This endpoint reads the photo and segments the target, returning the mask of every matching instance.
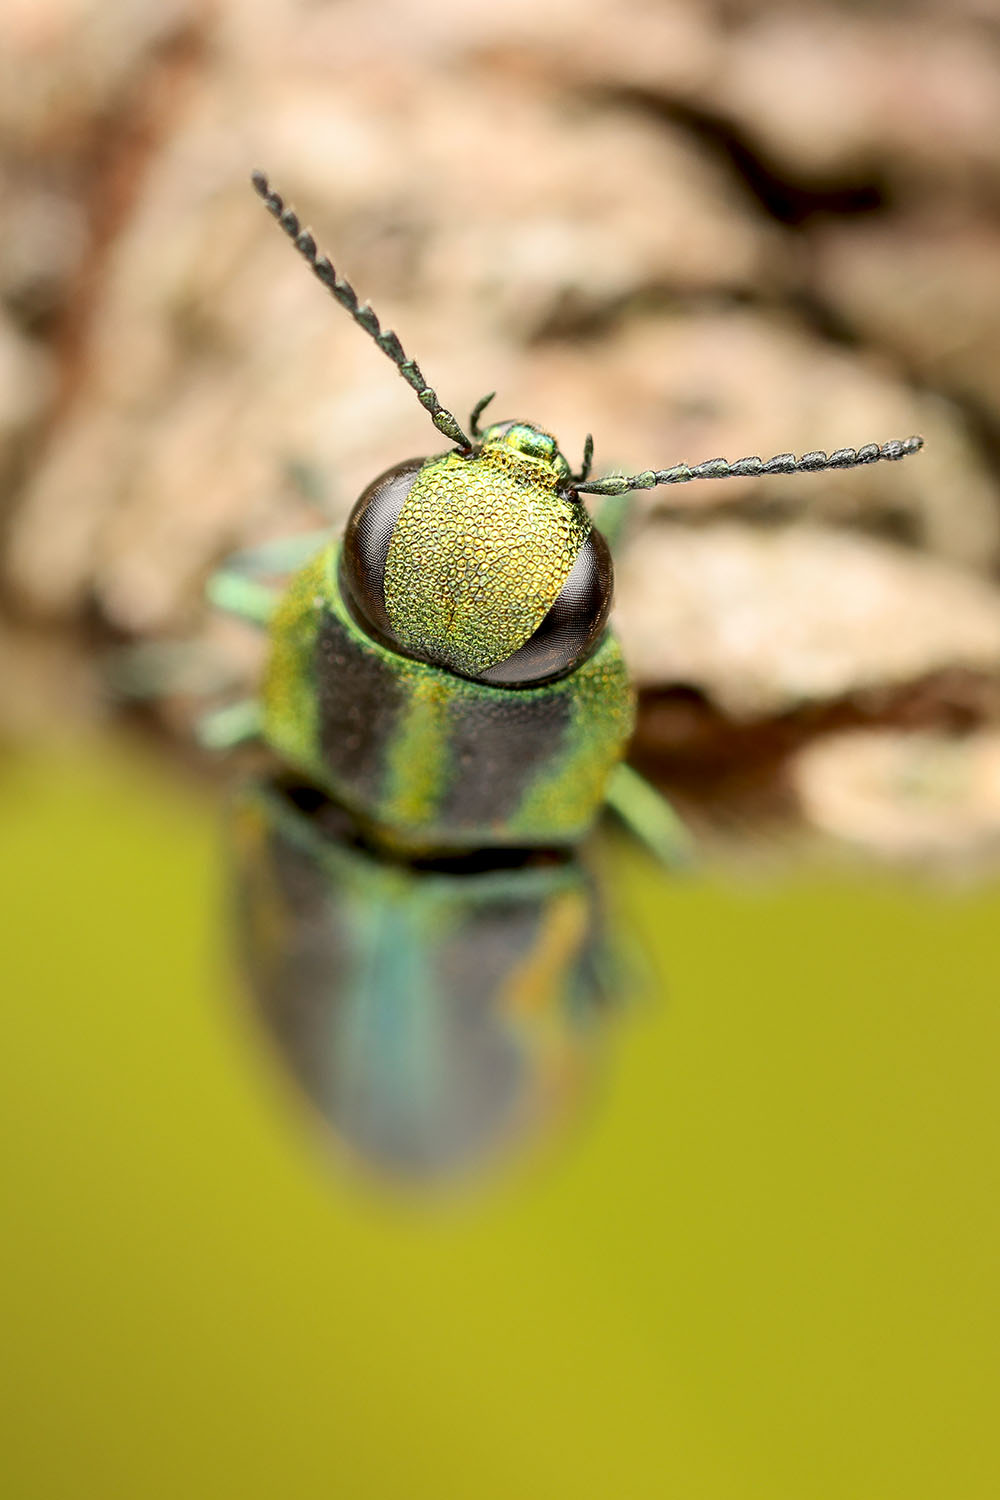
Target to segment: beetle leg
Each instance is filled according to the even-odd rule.
[[[262,727],[260,706],[256,699],[245,699],[210,710],[200,716],[195,727],[195,734],[199,744],[204,748],[221,751],[227,750],[260,736]]]
[[[236,572],[222,569],[210,576],[206,588],[206,598],[216,608],[262,627],[267,626],[280,595],[280,591]]]
[[[667,800],[640,774],[623,762],[616,767],[608,783],[605,802],[633,834],[667,869],[674,870],[691,862],[693,847],[691,836]]]
[[[308,561],[330,541],[330,530],[321,529],[275,538],[258,546],[240,550],[227,557],[223,569],[224,573],[252,577],[285,574],[295,571]]]

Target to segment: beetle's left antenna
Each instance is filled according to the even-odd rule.
[[[433,389],[428,386],[416,362],[407,358],[398,338],[394,331],[381,329],[378,317],[368,304],[360,302],[352,286],[337,274],[329,258],[320,252],[311,233],[301,227],[298,216],[271,187],[265,174],[256,170],[251,177],[252,184],[269,210],[321,282],[393,362],[406,382],[413,388],[421,404],[428,412],[436,428],[465,452],[471,452],[473,445],[451,412],[441,406]]]

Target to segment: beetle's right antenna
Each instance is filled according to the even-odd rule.
[[[367,303],[361,303],[351,285],[337,274],[329,258],[320,252],[311,233],[301,227],[298,216],[271,187],[264,173],[254,170],[250,180],[269,210],[321,282],[394,363],[404,379],[414,390],[420,403],[428,412],[436,428],[466,453],[471,452],[473,445],[451,412],[441,406],[433,389],[428,386],[417,364],[406,356],[394,331],[381,329],[378,317]]]
[[[797,457],[790,453],[780,454],[766,461],[756,456],[743,458],[731,463],[720,457],[692,466],[681,463],[659,471],[647,470],[631,476],[613,475],[596,480],[572,481],[576,492],[607,496],[620,495],[632,490],[646,489],[661,485],[683,483],[698,479],[716,479],[816,472],[823,470],[852,468],[882,461],[896,461],[918,452],[923,447],[923,437],[911,436],[906,439],[837,450],[828,455],[820,450]]]

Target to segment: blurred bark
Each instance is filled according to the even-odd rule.
[[[822,801],[834,758],[858,753],[844,728],[900,734],[900,704],[922,703],[912,733],[962,732],[954,754],[975,756],[997,713],[1000,523],[1000,23],[989,0],[928,0],[860,6],[828,0],[578,0],[315,5],[182,0],[10,0],[0,14],[0,461],[5,670],[32,690],[9,694],[8,720],[29,720],[48,680],[57,712],[98,704],[100,672],[86,669],[113,640],[184,638],[229,653],[249,682],[258,653],[220,634],[200,603],[204,576],[231,547],[343,515],[374,472],[438,442],[407,390],[298,265],[245,184],[250,167],[263,165],[458,412],[495,387],[497,413],[528,416],[555,431],[571,456],[593,428],[603,470],[844,445],[924,432],[921,457],[860,472],[646,492],[620,572],[621,625],[648,702],[639,742],[644,763],[669,785],[695,744],[713,765],[744,763],[758,794],[836,832]],[[68,653],[83,664],[70,694],[52,661]],[[710,820],[719,784],[708,778],[698,796]],[[867,842],[857,821],[839,819],[839,835]],[[797,770],[814,745],[823,776]],[[190,711],[164,704],[171,724]]]

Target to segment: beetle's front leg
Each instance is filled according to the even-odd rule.
[[[195,733],[198,743],[205,749],[216,751],[225,751],[262,736],[262,715],[259,702],[255,699],[244,699],[206,711],[201,714],[195,726]]]
[[[221,571],[230,574],[253,578],[286,574],[297,571],[332,540],[329,527],[274,538],[259,545],[237,551],[226,558]]]
[[[298,570],[330,542],[330,532],[324,529],[277,538],[267,543],[232,554],[218,570],[210,576],[206,586],[206,597],[214,607],[256,625],[267,627],[282,590],[261,581],[262,577],[284,575]]]
[[[212,574],[207,583],[205,592],[207,600],[213,607],[264,629],[268,626],[280,595],[280,591],[225,566]]]
[[[623,762],[616,767],[609,780],[605,799],[607,804],[633,834],[667,869],[674,870],[690,863],[693,856],[693,841],[691,835],[669,803],[650,783],[630,766]]]

